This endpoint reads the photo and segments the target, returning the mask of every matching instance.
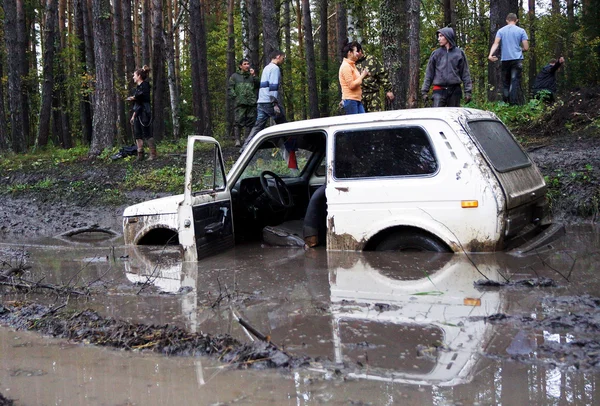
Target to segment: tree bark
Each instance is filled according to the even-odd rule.
[[[80,40],[78,54],[79,67],[75,73],[79,75],[83,78],[86,76],[86,49],[84,29],[84,13],[88,13],[85,7],[85,0],[74,0],[74,14],[75,36]],[[79,98],[79,114],[83,136],[83,140],[86,145],[90,145],[92,137],[92,117],[91,104],[87,84],[87,80],[83,79],[82,88]]]
[[[206,45],[205,22],[200,0],[191,0],[190,5],[190,16],[191,22],[190,26],[192,46],[192,56],[191,60],[192,70],[192,84],[194,96],[194,100],[195,114],[197,118],[197,133],[204,135],[211,135],[212,131],[209,94],[208,77],[208,60],[206,50]]]
[[[110,0],[92,0],[93,28],[95,42],[94,48],[96,67],[95,106],[94,112],[92,141],[89,153],[90,157],[98,156],[106,148],[112,147],[115,135],[116,111],[114,100],[114,77],[112,68],[105,67],[113,67],[111,7]]]
[[[267,65],[270,61],[270,57],[271,52],[279,49],[277,33],[278,33],[279,26],[276,17],[276,9],[274,0],[261,0],[262,13],[263,17],[263,66]]]
[[[260,35],[259,31],[260,23],[259,18],[260,2],[257,0],[246,0],[247,8],[246,10],[248,22],[248,53],[246,56],[249,60],[251,65],[259,75],[262,70],[263,65],[261,64],[259,39]]]
[[[50,129],[54,81],[54,68],[55,46],[58,14],[57,10],[58,0],[47,0],[45,5],[43,52],[43,80],[41,102],[36,146],[43,147],[47,145],[50,133]]]
[[[304,60],[305,56],[305,52],[303,31],[302,24],[302,14],[301,9],[300,0],[296,0],[296,14],[298,34],[298,50],[300,59]],[[306,75],[305,66],[301,66],[299,74],[300,74],[300,90],[299,94],[300,98],[300,116],[303,120],[307,118],[306,103]]]
[[[407,6],[408,34],[409,44],[408,71],[409,75],[408,82],[407,107],[410,108],[417,108],[420,92],[419,84],[420,58],[420,44],[419,39],[420,35],[420,0],[407,0]]]
[[[235,46],[234,15],[235,0],[228,0],[227,17],[228,15],[227,40],[227,50],[226,73],[224,78],[224,85],[226,89],[227,87],[229,79],[236,69]],[[232,136],[234,117],[234,100],[226,96],[228,92],[224,92],[225,103],[226,107],[226,133],[228,137]]]
[[[319,43],[320,63],[322,74],[321,72],[320,89],[320,116],[325,117],[329,116],[329,65],[328,42],[329,37],[328,24],[328,0],[319,0],[319,16],[320,20]]]
[[[5,37],[7,53],[8,75],[8,94],[11,123],[11,128],[12,150],[16,153],[24,152],[26,149],[25,137],[23,123],[23,108],[21,94],[22,89],[21,70],[21,59],[25,51],[19,45],[16,29],[5,30]],[[10,1],[4,2],[4,27],[17,27],[17,3]]]
[[[490,26],[489,47],[491,47],[495,40],[496,34],[499,29],[506,25],[506,18],[509,13],[518,13],[518,0],[490,0]],[[499,62],[488,62],[488,81],[489,85],[488,92],[488,100],[491,101],[502,100],[502,95],[501,64],[499,56]],[[497,54],[501,56],[501,45]]]
[[[141,33],[142,31],[141,40],[141,66],[145,65],[152,66],[151,58],[151,54],[150,50],[152,46],[151,43],[152,40],[151,35],[151,19],[150,0],[142,0],[142,8],[141,13],[142,17],[141,22]]]
[[[528,0],[528,11],[529,29],[528,38],[529,36],[530,49],[528,53],[529,65],[529,89],[531,89],[535,81],[537,75],[536,44],[536,27],[537,21],[535,13],[535,0]]]
[[[444,26],[451,27],[456,30],[457,19],[456,16],[456,0],[443,0],[444,18]]]
[[[293,88],[292,79],[292,62],[291,58],[286,58],[283,67],[283,74],[284,88],[289,90],[284,93],[286,108],[286,116],[289,121],[294,121],[295,113],[294,99],[293,96],[294,93],[291,89]],[[286,55],[291,55],[291,15],[290,4],[291,0],[283,0],[283,29]]]
[[[390,74],[390,79],[392,84],[392,88],[395,98],[391,104],[392,109],[396,109],[405,108],[407,103],[407,95],[409,71],[408,70],[408,56],[409,50],[406,44],[407,33],[405,28],[408,24],[406,12],[406,1],[388,0],[382,0],[380,12],[382,29],[381,39],[383,50],[384,67]]]
[[[171,109],[171,114],[173,133],[173,138],[177,140],[180,136],[179,106],[180,100],[180,91],[177,78],[177,72],[175,56],[176,52],[174,44],[176,40],[175,36],[178,31],[178,27],[182,16],[178,15],[175,23],[173,23],[173,14],[170,10],[168,18],[170,25],[168,30],[164,35],[165,56],[167,61],[167,77],[169,89]]]
[[[308,107],[309,118],[319,118],[319,106],[316,69],[315,52],[314,42],[310,9],[310,0],[302,0],[303,27],[304,33],[306,62],[308,85]]]
[[[127,78],[125,72],[124,34],[123,25],[123,9],[122,0],[113,0],[113,28],[114,32],[115,72],[116,102],[118,121],[121,130],[119,133],[119,142],[124,144],[132,140],[132,129],[130,124],[128,115],[126,113],[125,99],[128,95]]]
[[[4,151],[8,150],[9,146],[9,136],[7,123],[6,121],[4,95],[4,85],[0,83],[0,151]],[[3,58],[0,58],[0,77],[4,77],[4,71]],[[3,21],[0,21],[0,29],[2,33],[4,33]],[[0,43],[4,43],[4,39],[2,34],[0,34]]]
[[[159,141],[163,138],[165,130],[165,118],[162,116],[165,109],[165,99],[166,87],[163,26],[163,15],[162,0],[153,0],[152,15],[153,48],[152,57],[153,88],[152,97],[152,115],[153,119],[152,126],[152,136]]]
[[[28,54],[29,45],[28,26],[26,19],[26,12],[23,0],[16,0],[17,8],[17,22],[16,27],[18,46],[20,50],[18,57],[20,65],[21,85],[19,92],[21,97],[22,111],[22,126],[25,146],[29,145],[31,132],[30,117],[29,93],[32,88],[36,88],[31,86],[29,73],[30,69]],[[32,54],[34,58],[36,54]]]

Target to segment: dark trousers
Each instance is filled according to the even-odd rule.
[[[250,133],[247,137],[240,151],[240,152],[244,150],[254,136],[260,131],[265,128],[266,125],[271,118],[275,121],[276,124],[279,124],[287,122],[283,106],[279,106],[280,108],[280,114],[276,114],[272,103],[257,103],[257,116],[256,121]]]
[[[462,91],[460,85],[452,85],[442,89],[433,91],[433,107],[460,107],[460,101],[462,97]]]
[[[502,61],[502,65],[501,69],[503,86],[503,101],[514,105],[523,105],[524,101],[521,93],[521,82],[523,66],[522,60],[510,60],[506,61]]]

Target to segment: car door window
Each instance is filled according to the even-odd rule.
[[[427,134],[423,128],[415,126],[406,126],[393,128],[343,131],[335,134],[334,176],[339,179],[346,179],[372,177],[415,176],[431,175],[438,170],[438,163],[435,156],[433,147]]]
[[[194,156],[191,174],[192,178],[192,194],[212,193],[217,191],[221,191],[225,189],[225,177],[224,168],[218,146],[214,144],[196,142],[194,145]]]

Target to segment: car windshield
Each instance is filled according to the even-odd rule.
[[[274,138],[264,141],[255,153],[241,175],[241,179],[253,177],[257,177],[264,171],[270,171],[283,178],[287,178],[300,177],[304,169],[315,149],[315,145],[309,137],[314,138],[315,133],[308,135],[301,135],[287,136]]]

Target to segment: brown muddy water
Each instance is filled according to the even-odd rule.
[[[196,333],[228,334],[243,342],[256,339],[235,320],[240,316],[287,353],[310,356],[310,366],[299,368],[260,369],[253,365],[225,364],[215,357],[172,357],[141,351],[117,350],[43,336],[33,332],[0,327],[0,394],[20,405],[304,405],[316,404],[354,405],[515,405],[600,404],[600,226],[572,226],[566,237],[541,252],[518,258],[504,254],[436,256],[390,253],[346,253],[246,245],[196,263],[181,262],[179,251],[156,247],[126,248],[118,238],[109,241],[54,239],[32,242],[0,242],[0,260],[15,265],[23,262],[31,266],[22,277],[46,283],[91,288],[90,296],[69,298],[66,310],[92,309],[103,317],[155,325],[172,324]],[[52,306],[66,302],[54,293],[22,293],[0,285],[4,305],[26,300]],[[498,281],[504,286],[475,286],[475,281]]]

